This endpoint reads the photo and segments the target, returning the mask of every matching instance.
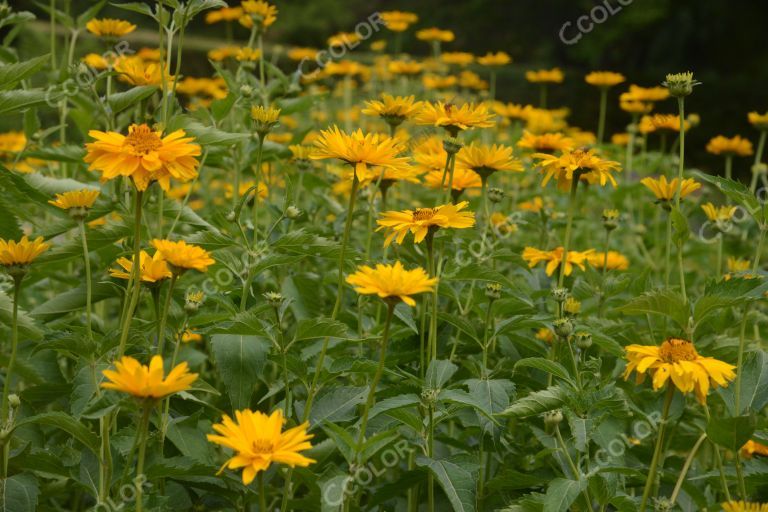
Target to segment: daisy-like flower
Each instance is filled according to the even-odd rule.
[[[369,166],[376,166],[394,169],[406,170],[409,166],[409,158],[398,156],[401,150],[397,140],[380,134],[365,134],[359,129],[351,134],[341,131],[336,125],[329,129],[321,131],[320,137],[314,142],[317,148],[309,157],[313,159],[325,159],[334,158],[342,160],[353,167],[358,178],[361,179],[367,172]]]
[[[154,284],[171,277],[172,274],[160,252],[156,251],[154,255],[150,257],[148,253],[142,250],[140,253],[140,281],[149,284]],[[122,269],[118,268],[113,268],[109,269],[110,276],[127,280],[131,278],[133,267],[133,258],[129,259],[121,256],[116,262]]]
[[[629,133],[624,132],[622,133],[616,133],[611,136],[611,143],[615,145],[622,146],[627,146],[630,141],[630,137]]]
[[[114,65],[114,69],[119,75],[120,80],[135,86],[142,86],[146,85],[161,86],[163,81],[163,74],[167,84],[172,83],[174,78],[166,67],[156,62],[148,61],[135,56],[118,58]]]
[[[417,267],[411,270],[406,270],[400,261],[396,261],[394,265],[384,264],[377,264],[375,268],[368,266],[359,266],[356,272],[348,276],[346,281],[355,288],[356,293],[376,295],[385,301],[402,302],[410,306],[415,306],[415,301],[411,296],[416,294],[433,291],[438,282],[438,278],[430,278],[423,268]]]
[[[759,112],[755,111],[748,113],[748,122],[752,125],[759,130],[768,130],[768,111],[764,114],[760,114]]]
[[[405,237],[409,232],[413,234],[415,244],[423,241],[428,234],[432,234],[441,228],[467,229],[475,225],[474,213],[467,211],[463,211],[468,205],[467,200],[455,205],[449,204],[431,208],[418,208],[414,210],[395,211],[383,212],[377,222],[378,226],[377,231],[385,229],[388,233],[384,243],[385,248],[394,240],[401,245]]]
[[[517,147],[524,149],[541,153],[552,153],[570,150],[575,147],[575,141],[571,138],[559,132],[553,133],[534,134],[527,130],[525,130],[522,137],[517,143]]]
[[[11,158],[17,153],[21,151],[26,147],[27,141],[26,135],[23,132],[15,131],[0,133],[0,158]]]
[[[607,256],[605,252],[594,252],[588,255],[587,260],[591,266],[597,269],[616,270],[627,270],[629,266],[629,260],[622,254],[616,251],[608,251]]]
[[[388,63],[386,69],[391,73],[397,75],[416,75],[422,72],[424,68],[422,64],[412,61],[396,60]]]
[[[234,54],[235,59],[240,62],[254,62],[259,60],[262,56],[261,51],[257,48],[244,47],[240,47]]]
[[[715,222],[726,222],[732,219],[738,208],[735,206],[724,205],[720,206],[715,206],[712,202],[708,202],[700,206],[709,220]]]
[[[100,190],[88,189],[81,189],[81,190],[57,193],[55,200],[47,201],[51,204],[61,209],[68,211],[73,218],[84,218],[89,210],[93,205],[100,194]]]
[[[222,61],[228,58],[235,57],[241,49],[241,47],[232,45],[228,45],[226,46],[222,46],[208,51],[207,55],[209,59],[218,62]]]
[[[202,335],[198,334],[188,329],[181,335],[181,341],[184,343],[193,343],[202,341]]]
[[[545,205],[543,198],[539,196],[535,196],[530,200],[519,203],[518,206],[520,209],[534,213],[539,213],[544,209]]]
[[[294,61],[314,60],[318,57],[319,50],[315,48],[305,47],[295,47],[288,50],[287,54],[288,58]]]
[[[416,120],[417,124],[424,125],[429,125],[445,128],[452,137],[456,137],[459,131],[475,128],[486,128],[494,126],[494,115],[488,111],[487,107],[483,104],[476,105],[472,104],[465,104],[460,107],[451,103],[438,102],[434,103],[427,102],[423,104],[421,112],[417,115]]]
[[[121,360],[114,362],[115,370],[102,370],[103,375],[110,381],[101,383],[101,387],[129,394],[138,398],[160,399],[175,393],[189,389],[198,376],[194,373],[189,373],[187,362],[182,362],[170,371],[167,376],[164,376],[163,360],[161,356],[155,354],[150,361],[149,365],[142,365],[134,358],[125,355]]]
[[[454,171],[453,180],[450,184],[454,201],[459,197],[464,190],[480,188],[482,185],[482,180],[479,174],[472,170],[457,165]],[[448,179],[445,178],[443,169],[429,171],[424,177],[424,181],[427,186],[434,189],[444,189],[449,186]]]
[[[593,71],[586,75],[585,78],[586,83],[597,87],[608,88],[622,83],[627,79],[623,74],[609,71]]]
[[[458,81],[457,77],[451,75],[449,76],[443,76],[432,74],[425,74],[422,78],[422,83],[425,88],[429,90],[441,90],[448,89],[456,85]]]
[[[658,131],[680,132],[680,115],[662,114],[655,114],[651,116],[647,115],[641,118],[638,129],[642,134],[652,133]],[[689,130],[691,126],[690,121],[684,120],[684,127],[685,132]]]
[[[647,374],[651,376],[654,390],[659,390],[671,379],[673,385],[683,393],[695,392],[697,400],[704,405],[710,387],[720,386],[725,387],[735,378],[734,366],[716,359],[699,355],[691,341],[675,338],[668,338],[660,346],[630,345],[626,347],[627,366],[623,376],[626,381],[634,371],[636,375],[636,383],[641,384]]]
[[[768,456],[768,446],[758,442],[752,440],[749,440],[741,447],[740,451],[742,455],[746,458],[751,458],[755,455]]]
[[[560,189],[569,190],[575,176],[592,184],[598,183],[604,187],[609,181],[614,187],[618,186],[612,173],[622,170],[618,162],[603,159],[597,155],[595,150],[566,150],[559,156],[542,153],[532,154],[533,158],[538,160],[537,164],[544,174],[541,186],[545,186],[554,177]]]
[[[738,135],[731,138],[719,135],[710,140],[706,146],[707,152],[717,155],[734,156],[738,156],[745,157],[754,154],[752,142]]]
[[[235,412],[235,421],[227,415],[223,416],[221,423],[214,424],[213,428],[218,434],[207,434],[208,441],[231,449],[235,454],[221,467],[219,474],[225,469],[242,469],[242,480],[244,485],[249,485],[260,471],[266,471],[273,462],[287,465],[305,467],[316,461],[301,454],[300,452],[311,448],[310,439],[314,436],[307,433],[308,422],[284,431],[282,430],[285,420],[282,410],[276,410],[270,415],[247,409]]]
[[[519,160],[515,159],[512,155],[513,151],[511,147],[496,144],[490,145],[476,143],[472,143],[461,151],[458,155],[457,161],[461,162],[461,165],[476,172],[482,179],[486,180],[494,173],[500,171],[506,171],[523,172],[523,167]]]
[[[362,37],[358,34],[354,32],[349,33],[347,32],[340,32],[328,38],[327,43],[330,47],[340,46],[344,46],[349,47],[352,45],[361,41]]]
[[[557,132],[567,128],[567,124],[565,118],[567,114],[567,110],[552,110],[533,108],[528,110],[525,120],[525,126],[527,130],[533,133],[539,134],[551,132]]]
[[[240,20],[244,13],[242,7],[224,7],[219,9],[210,11],[206,13],[205,20],[205,24],[213,24],[224,21],[229,22]]]
[[[278,12],[276,7],[263,0],[244,0],[241,5],[244,14],[239,20],[241,24],[247,28],[251,28],[255,22],[262,30],[269,27],[276,21]]]
[[[550,251],[545,251],[531,247],[526,247],[522,253],[522,257],[528,264],[530,268],[535,268],[539,263],[546,262],[545,271],[547,276],[552,276],[562,263],[564,247],[558,247]],[[572,273],[574,265],[579,267],[583,272],[585,268],[586,259],[595,251],[589,250],[584,252],[574,251],[569,251],[567,257],[564,271],[564,275],[568,276]]]
[[[412,12],[394,11],[384,11],[379,13],[381,19],[384,23],[387,29],[394,32],[402,32],[408,29],[410,25],[415,24],[418,20],[418,16]]]
[[[525,72],[525,77],[528,82],[535,83],[562,83],[564,80],[564,73],[558,68],[554,68],[550,70],[530,70]]]
[[[632,99],[625,99],[623,94],[620,101],[620,108],[624,111],[631,114],[646,114],[650,113],[653,109],[653,103],[649,102],[640,101]]]
[[[260,134],[264,134],[268,132],[277,124],[280,115],[281,109],[277,108],[260,106],[261,105],[252,107],[251,112],[251,116],[255,123],[255,131]]]
[[[721,504],[724,512],[768,512],[768,504],[762,504],[754,502],[736,501],[730,501]]]
[[[431,28],[423,29],[416,32],[417,39],[429,42],[451,42],[456,38],[453,32],[449,30],[444,30],[434,27]]]
[[[659,202],[669,202],[674,198],[678,188],[678,177],[668,181],[666,177],[662,175],[658,178],[647,177],[642,179],[641,183],[648,188],[652,192]],[[702,185],[691,178],[685,178],[682,183],[680,194],[681,199],[689,195],[700,188]]]
[[[651,102],[657,102],[665,100],[669,97],[669,91],[667,88],[658,86],[647,88],[632,84],[630,87],[628,92],[622,94],[620,98],[621,101],[628,100],[626,101]]]
[[[186,137],[184,130],[178,130],[164,137],[161,132],[153,130],[145,124],[130,126],[128,136],[115,132],[89,131],[89,135],[97,141],[86,144],[87,153],[83,160],[89,164],[89,169],[102,172],[102,180],[109,180],[122,176],[131,177],[138,190],[145,191],[151,182],[157,181],[164,190],[170,189],[170,178],[186,183],[197,176],[198,157],[201,153],[200,145],[193,143],[193,137]]]
[[[201,272],[206,272],[209,266],[216,262],[207,251],[201,247],[189,244],[182,240],[176,242],[168,240],[153,239],[152,245],[161,255],[169,265],[171,271],[178,274],[183,271],[191,269]]]
[[[490,52],[483,56],[477,58],[477,61],[480,65],[492,67],[499,66],[503,66],[508,64],[512,62],[511,57],[505,52],[501,51],[494,53]]]
[[[124,20],[106,18],[100,19],[96,19],[94,18],[87,22],[86,29],[93,34],[100,37],[121,37],[132,32],[137,28],[136,25]]]
[[[41,236],[32,241],[29,240],[27,236],[23,236],[19,241],[0,239],[0,264],[6,267],[25,266],[33,262],[36,258],[51,246],[44,242]]]
[[[366,108],[362,110],[363,114],[380,117],[392,126],[397,126],[407,119],[414,117],[421,109],[422,103],[415,101],[415,96],[393,96],[387,93],[383,93],[380,100],[373,100],[365,102]]]
[[[693,73],[689,71],[689,72],[670,74],[666,74],[666,80],[662,83],[669,91],[670,95],[677,97],[684,97],[691,94],[694,86],[700,85],[701,83],[693,78]]]
[[[460,66],[467,66],[473,63],[475,58],[474,55],[468,52],[446,52],[440,55],[440,59],[446,64]]]

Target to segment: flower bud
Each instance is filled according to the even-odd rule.
[[[494,282],[490,282],[486,284],[485,290],[485,294],[488,299],[492,301],[501,298],[501,291],[502,287],[500,283]]]
[[[499,188],[490,188],[488,191],[488,199],[493,203],[500,203],[504,198],[505,194],[503,190]]]
[[[619,211],[615,209],[604,209],[602,215],[602,219],[603,225],[606,230],[611,231],[617,228],[619,224]]]
[[[575,340],[576,346],[580,349],[585,350],[592,346],[592,336],[589,332],[581,331],[575,334]]]
[[[200,306],[203,302],[204,298],[204,293],[201,291],[187,291],[185,298],[185,304],[184,309],[188,314],[192,315],[198,312]]]
[[[550,427],[554,427],[559,425],[563,420],[563,414],[561,410],[557,409],[556,410],[548,411],[543,413],[543,417],[545,426]]]
[[[227,213],[225,219],[229,222],[234,222],[236,219],[236,215],[234,211],[231,211]]]
[[[568,289],[561,287],[552,289],[552,295],[555,301],[559,303],[565,302],[568,297]]]
[[[569,318],[565,317],[564,318],[556,319],[553,323],[553,328],[558,337],[565,339],[567,339],[573,332],[574,327],[572,322]]]
[[[669,74],[666,77],[666,81],[662,84],[668,88],[671,96],[681,98],[689,95],[693,92],[693,87],[701,83],[693,78],[693,72],[683,72],[685,73]]]
[[[240,92],[241,96],[245,98],[249,98],[253,97],[254,91],[252,86],[245,84],[240,87]]]
[[[285,214],[287,218],[291,219],[295,219],[301,216],[302,212],[299,208],[293,205],[290,205],[286,210]]]
[[[581,306],[581,302],[572,297],[568,297],[564,303],[563,309],[566,314],[570,316],[576,316],[580,311]]]
[[[11,408],[18,408],[21,404],[19,396],[15,394],[10,394],[8,397],[8,402]]]
[[[443,142],[443,147],[446,152],[450,155],[457,154],[463,146],[457,138],[452,137],[446,138]]]
[[[267,292],[263,294],[263,295],[271,307],[278,308],[282,303],[284,299],[281,293],[275,292]]]

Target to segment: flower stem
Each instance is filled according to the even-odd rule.
[[[564,282],[565,272],[569,249],[573,220],[575,213],[577,188],[580,177],[580,174],[577,170],[573,175],[570,192],[566,228],[563,243],[563,252],[559,270],[558,287],[562,287]]]
[[[148,439],[148,432],[149,420],[152,409],[152,403],[145,403],[143,406],[142,418],[136,435],[139,436],[138,455],[136,470],[136,478],[140,477],[143,473],[146,450],[146,446]],[[136,512],[142,512],[143,508],[143,486],[140,484],[135,487],[136,497]]]
[[[157,350],[157,354],[161,356],[163,355],[165,340],[165,330],[168,313],[176,281],[178,277],[177,273],[173,273],[170,279],[169,287],[167,293],[164,303],[160,319],[158,331]]]
[[[727,481],[720,453],[719,445],[712,443],[714,451],[716,463],[720,477],[721,485],[727,501],[731,501],[731,495],[729,490]],[[711,419],[709,408],[705,402],[704,406],[704,410],[708,424]]]
[[[670,505],[674,506],[679,493],[688,471],[697,452],[701,445],[707,437],[706,433],[702,433],[694,445],[684,463],[670,499]]]
[[[264,483],[263,470],[258,473],[257,479],[259,506],[259,512],[267,512],[266,497],[266,492]]]
[[[92,326],[92,290],[91,271],[85,224],[84,219],[79,220],[79,226],[81,237],[84,261],[86,278],[86,331],[89,340],[93,341]]]
[[[678,180],[677,189],[675,195],[675,205],[679,208],[681,196],[684,167],[685,141],[685,129],[684,106],[684,97],[680,96],[678,98],[679,118],[680,116],[679,153]]]
[[[731,155],[726,155],[725,160],[725,178],[729,180],[732,180],[732,170],[733,156]]]
[[[597,141],[598,145],[602,144],[604,140],[605,123],[606,119],[607,103],[607,98],[608,88],[603,86],[600,90],[600,100],[599,117],[597,137]]]
[[[18,304],[20,296],[22,277],[14,277],[13,305],[11,331],[11,354],[6,371],[3,388],[2,405],[0,411],[0,425],[5,425],[8,419],[9,405],[9,396],[11,383],[13,376],[13,372],[17,355],[18,341]],[[9,444],[10,440],[3,440],[4,444]],[[5,472],[6,461],[3,461],[4,470]],[[7,452],[3,454],[7,457]]]
[[[768,135],[768,130],[762,130],[759,137],[757,149],[755,153],[755,158],[752,170],[752,176],[751,180],[750,189],[753,194],[756,192],[759,175],[757,171],[756,166],[761,163],[762,157],[766,143],[766,138]]]
[[[657,439],[651,463],[649,469],[648,478],[647,476],[639,510],[641,512],[645,512],[647,503],[651,493],[651,489],[653,488],[664,442],[664,436],[667,420],[675,389],[673,385],[668,384],[665,398],[662,410],[662,415],[660,422]]]
[[[125,347],[129,333],[130,325],[139,297],[141,280],[140,271],[140,250],[141,228],[142,198],[143,192],[135,189],[134,236],[133,261],[131,276],[129,283],[129,287],[133,286],[128,301],[128,306],[124,313],[122,320],[121,331],[118,353],[118,358],[122,357],[125,351]]]
[[[262,177],[261,169],[262,165],[264,139],[267,133],[259,133],[258,138],[256,162],[256,180],[255,185],[256,187],[254,195],[254,202],[252,212],[253,231],[252,246],[255,249],[258,236],[258,206],[260,197],[259,196],[259,188]]]

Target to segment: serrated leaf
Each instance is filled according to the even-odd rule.
[[[415,460],[418,466],[426,467],[435,477],[455,512],[474,512],[475,508],[475,495],[476,483],[472,474],[461,466],[447,460],[436,460],[421,455]]]
[[[116,114],[133,106],[158,91],[157,86],[149,85],[134,87],[124,92],[120,92],[111,94],[108,99],[108,104],[113,114]]]
[[[297,341],[329,337],[345,339],[349,338],[347,326],[340,322],[327,318],[312,318],[299,321],[293,341]]]
[[[578,481],[561,478],[555,478],[548,487],[544,502],[544,512],[567,512],[580,493],[586,488],[587,481],[583,479]]]
[[[269,349],[269,345],[264,339],[257,336],[247,335],[216,334],[211,337],[211,343],[218,373],[230,398],[233,409],[244,409],[250,407],[251,398],[264,366]]]
[[[429,390],[437,390],[442,388],[455,373],[459,369],[456,365],[447,360],[432,360],[428,367],[425,378],[425,388]]]
[[[47,54],[26,61],[0,66],[0,89],[7,89],[12,87],[21,81],[34,74],[46,64],[50,59],[49,55]]]
[[[331,388],[317,399],[311,410],[310,417],[310,423],[313,427],[321,424],[327,421],[334,423],[350,421],[355,418],[355,411],[356,407],[364,402],[367,396],[368,391],[368,387],[355,387],[343,386],[341,387]]]
[[[623,306],[616,309],[618,311],[630,315],[635,315],[656,314],[666,316],[675,321],[681,329],[686,329],[688,325],[688,321],[690,313],[688,305],[684,302],[682,296],[675,291],[666,289],[660,289],[658,290],[652,290],[630,300]]]
[[[519,360],[513,368],[516,372],[518,367],[523,367],[534,368],[549,373],[558,378],[567,382],[575,388],[575,384],[572,380],[568,371],[560,363],[544,358],[536,357]]]
[[[712,417],[709,422],[706,429],[707,436],[714,442],[734,452],[739,450],[751,437],[756,428],[757,420],[754,414],[749,415],[725,418],[721,417]]]
[[[55,427],[69,433],[95,454],[98,456],[100,448],[100,443],[98,437],[94,434],[84,425],[73,417],[63,412],[48,412],[34,416],[23,418],[16,422],[13,429],[28,425],[42,425]]]
[[[559,386],[552,386],[546,389],[533,392],[518,400],[500,414],[507,416],[522,418],[536,415],[559,408],[565,403],[566,395],[565,391]]]
[[[687,219],[682,213],[678,207],[673,207],[670,212],[670,218],[673,229],[673,240],[676,245],[680,246],[690,237],[690,230]]]
[[[39,490],[38,482],[35,476],[29,473],[21,473],[4,479],[0,479],[0,488],[2,488],[2,493],[0,493],[0,512],[36,512]]]

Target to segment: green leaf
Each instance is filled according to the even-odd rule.
[[[746,352],[741,368],[737,369],[741,376],[741,395],[739,399],[740,411],[735,411],[735,395],[736,387],[734,383],[726,388],[718,388],[718,392],[722,397],[731,414],[739,414],[748,410],[759,412],[768,404],[768,352],[761,350]]]
[[[293,341],[307,340],[327,337],[345,339],[350,339],[347,326],[340,322],[327,318],[310,318],[299,321]]]
[[[40,89],[30,89],[26,90],[0,91],[0,114],[6,114],[18,111],[35,106],[46,105],[55,105],[64,93],[60,92],[53,92]]]
[[[37,327],[32,318],[25,312],[19,308],[17,322],[20,339],[31,339],[39,342],[43,337],[43,333],[41,329]],[[11,298],[0,290],[0,323],[7,325],[10,328],[12,321],[13,303]]]
[[[355,412],[356,406],[363,403],[367,397],[368,387],[356,387],[340,386],[342,387],[331,388],[324,394],[317,399],[311,410],[310,417],[310,424],[314,426],[327,422],[339,423],[353,420],[356,416]]]
[[[472,474],[461,466],[447,460],[435,460],[419,454],[416,460],[418,466],[425,467],[433,474],[443,490],[448,500],[451,504],[455,512],[473,512],[475,509],[475,495],[476,483]]]
[[[138,86],[124,92],[114,93],[108,97],[108,104],[113,114],[116,114],[139,103],[142,100],[149,97],[159,89],[155,86],[149,85]]]
[[[587,481],[583,479],[578,481],[561,478],[555,478],[550,484],[547,490],[544,502],[544,512],[567,512],[580,493],[586,488]]]
[[[756,428],[757,420],[754,414],[749,415],[725,418],[721,417],[712,417],[706,428],[706,434],[712,441],[734,452],[739,450],[751,437]]]
[[[25,157],[78,164],[82,164],[86,151],[81,145],[63,145],[52,147],[43,147],[32,150],[28,150],[23,153]],[[62,187],[57,192],[64,192],[70,190],[75,190],[85,188],[92,188],[94,187],[81,183],[75,182],[72,180],[55,180],[62,184],[77,184],[77,187],[67,188]]]
[[[753,193],[746,186],[739,182],[721,177],[700,172],[694,172],[695,176],[712,184],[722,192],[729,198],[746,209],[751,216],[759,223],[763,223],[765,219],[765,213],[763,207]]]
[[[477,343],[481,343],[477,332],[472,323],[467,320],[463,317],[459,315],[440,312],[438,316],[439,321],[447,323],[451,325],[461,332],[465,333],[470,338]]]
[[[403,394],[397,396],[377,401],[371,409],[369,413],[369,420],[380,414],[406,407],[416,406],[420,404],[420,398],[414,394]]]
[[[230,146],[236,143],[249,139],[251,135],[248,133],[233,133],[224,131],[210,126],[206,126],[197,120],[189,116],[181,115],[173,119],[169,124],[167,131],[170,132],[179,129],[184,129],[189,136],[195,137],[195,142],[203,146],[213,146],[217,145]]]
[[[153,13],[151,8],[148,4],[144,3],[136,2],[131,3],[110,3],[114,6],[126,10],[149,16],[156,19]]]
[[[536,415],[559,408],[565,403],[566,393],[560,386],[552,386],[546,389],[533,392],[518,400],[500,414],[507,416],[522,418]]]
[[[618,311],[630,315],[635,315],[656,314],[666,316],[676,322],[680,328],[687,329],[690,312],[688,305],[684,302],[682,296],[678,293],[672,290],[652,290],[632,299],[625,305],[616,309]]]
[[[21,81],[35,73],[45,65],[50,59],[48,54],[22,62],[0,66],[0,89],[7,89],[11,88]]]
[[[533,357],[520,360],[514,366],[513,370],[517,371],[518,367],[525,367],[534,368],[549,373],[558,378],[567,382],[572,386],[576,387],[568,372],[560,363],[552,361],[548,359],[539,357]]]
[[[447,360],[433,360],[428,366],[425,378],[425,388],[429,390],[437,390],[442,388],[445,383],[453,376],[458,369],[456,365]]]
[[[28,314],[33,317],[45,322],[52,320],[68,313],[81,310],[86,305],[86,288],[84,284],[76,288],[71,289],[62,293],[39,305]],[[110,283],[93,283],[91,300],[93,304],[117,295],[116,286]]]
[[[84,425],[73,417],[63,412],[47,412],[35,416],[19,419],[14,426],[14,429],[28,425],[41,425],[54,427],[69,433],[95,454],[97,457],[100,449],[100,443],[98,437],[94,434]]]
[[[690,236],[690,230],[687,219],[682,213],[678,207],[673,207],[669,214],[673,229],[673,240],[678,247],[682,245]]]
[[[106,3],[106,0],[100,0],[90,7],[77,17],[76,22],[76,26],[80,29],[84,29],[87,23],[96,16]]]
[[[5,479],[0,479],[0,488],[2,488],[2,493],[0,493],[0,512],[36,512],[39,489],[38,483],[35,476],[29,473],[20,473]]]
[[[192,0],[188,5],[186,15],[187,21],[191,20],[195,16],[201,12],[205,10],[222,8],[227,6],[227,3],[222,0]]]
[[[211,341],[216,364],[219,375],[228,393],[233,409],[244,409],[250,407],[251,398],[264,366],[269,348],[269,344],[264,339],[257,336],[244,335],[217,334],[212,336]]]

